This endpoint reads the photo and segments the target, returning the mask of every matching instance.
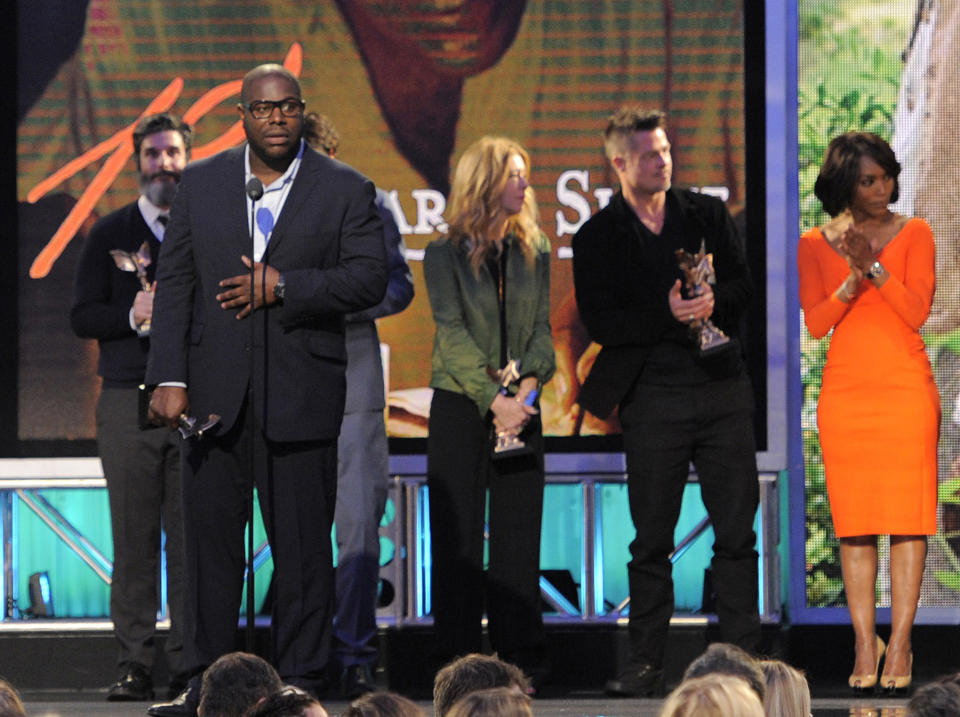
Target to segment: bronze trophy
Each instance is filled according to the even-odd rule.
[[[684,275],[685,298],[697,297],[703,293],[705,284],[715,284],[716,279],[712,261],[713,255],[705,252],[705,240],[701,240],[700,250],[696,255],[681,249],[675,251],[677,262]],[[700,356],[710,355],[729,346],[730,340],[721,329],[717,327],[708,319],[692,321],[689,326],[698,343]]]
[[[151,264],[149,245],[145,240],[137,252],[129,252],[118,249],[110,250],[110,253],[119,269],[126,272],[135,272],[140,282],[143,291],[150,292],[150,283],[147,278],[146,268]],[[141,325],[139,333],[145,333],[149,332],[151,322],[148,318]]]
[[[506,431],[497,431],[493,454],[494,458],[504,457],[517,454],[527,448],[526,444],[518,436]],[[505,367],[499,371],[500,383],[500,394],[509,395],[509,386],[520,379],[519,368],[519,360],[512,359],[507,362]],[[528,397],[527,401],[529,406],[536,397],[535,390]]]

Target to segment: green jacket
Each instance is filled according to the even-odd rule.
[[[481,417],[486,415],[499,387],[488,372],[500,369],[500,340],[498,286],[485,264],[476,277],[468,261],[465,243],[457,247],[445,237],[429,243],[424,256],[424,274],[436,328],[432,359],[431,386],[463,394],[475,402]],[[550,243],[542,233],[535,245],[536,259],[531,267],[514,237],[507,237],[506,298],[507,337],[509,357],[519,359],[520,375],[536,375],[541,386],[551,378],[555,369],[555,359],[549,320],[549,281]]]

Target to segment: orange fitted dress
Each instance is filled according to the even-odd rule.
[[[928,315],[935,286],[935,252],[932,232],[924,220],[911,218],[877,256],[890,275],[880,290],[865,278],[849,305],[838,300],[833,293],[850,273],[846,261],[832,248],[818,228],[803,234],[798,245],[799,295],[808,329],[814,337],[824,337],[833,327],[818,405],[818,423],[827,487],[837,537],[879,534],[914,535],[935,533],[937,500],[937,446],[940,416],[939,397],[919,330]]]

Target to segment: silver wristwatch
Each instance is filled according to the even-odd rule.
[[[879,260],[873,262],[869,269],[867,273],[867,277],[871,279],[881,278],[886,272],[884,267]]]
[[[280,274],[273,290],[274,296],[277,304],[282,305],[284,300],[285,288],[285,283],[283,275]]]

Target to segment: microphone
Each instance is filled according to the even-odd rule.
[[[264,190],[263,183],[256,177],[252,177],[247,183],[245,189],[247,196],[253,201],[257,201],[263,196]]]
[[[251,557],[254,553],[253,530],[253,491],[251,487],[246,497],[247,507],[247,587],[248,592],[247,601],[246,646],[248,651],[253,652],[255,619],[254,591],[255,572]],[[250,308],[254,306],[255,260],[256,202],[261,199],[264,193],[264,188],[260,178],[253,177],[246,183],[245,190],[246,194],[251,201],[250,230],[250,257],[251,263],[249,276]],[[250,379],[248,399],[249,403],[247,410],[255,410],[254,391],[254,373],[256,364],[254,347],[255,343],[255,325],[254,316],[252,312],[248,319],[250,323],[249,350],[249,363]],[[249,469],[251,482],[253,486],[256,471],[255,446],[251,443],[249,453]],[[264,315],[264,327],[266,330],[266,315]],[[265,283],[265,272],[263,278]]]

